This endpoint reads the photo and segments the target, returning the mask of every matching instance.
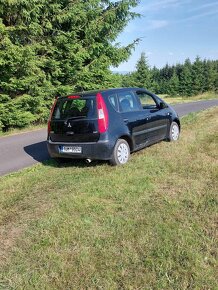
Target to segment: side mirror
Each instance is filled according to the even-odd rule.
[[[167,106],[165,103],[161,102],[160,101],[159,108],[159,109],[163,109],[168,107]]]

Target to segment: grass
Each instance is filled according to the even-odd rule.
[[[0,131],[0,137],[5,136],[14,135],[27,132],[36,130],[44,128],[46,128],[47,125],[45,124],[40,124],[38,125],[30,125],[25,128],[12,128],[5,132]]]
[[[186,97],[188,96],[173,96],[173,97],[166,95],[160,95],[160,97],[168,103],[171,104],[186,103],[196,101],[201,101],[205,100],[218,99],[218,93],[211,92],[208,92],[194,96]]]
[[[70,163],[61,166],[51,161],[0,178],[0,289],[207,289],[217,289],[217,246],[216,225],[218,181],[218,118],[218,107],[196,114],[191,114],[182,119],[182,133],[180,141],[175,143],[162,142],[132,155],[131,161],[123,167],[112,167],[104,163],[99,163],[88,166],[81,162]]]

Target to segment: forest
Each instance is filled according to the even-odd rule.
[[[189,96],[209,90],[217,90],[217,75],[218,61],[202,60],[198,57],[192,64],[188,58],[184,63],[173,66],[166,65],[163,69],[150,68],[144,52],[137,63],[135,71],[125,75],[116,74],[111,71],[111,67],[118,67],[122,62],[127,61],[140,39],[135,39],[127,45],[123,46],[116,42],[118,36],[124,29],[129,22],[140,15],[132,12],[132,8],[138,6],[139,0],[124,0],[116,1],[104,0],[78,1],[62,0],[37,0],[33,1],[25,0],[0,0],[0,131],[6,131],[12,128],[21,128],[33,124],[45,123],[48,118],[50,108],[54,98],[77,91],[126,86],[134,86],[145,87],[159,94],[167,94],[172,95],[177,94]]]
[[[187,96],[187,97],[203,93],[209,91],[218,91],[218,60],[201,60],[201,58],[197,56],[193,62],[189,61],[191,60],[187,58],[183,64],[170,65],[166,64],[163,68],[159,69],[155,67],[151,68],[149,66],[145,53],[142,53],[140,58],[137,63],[135,71],[125,75],[121,77],[122,81],[122,86],[128,86],[144,87],[155,92],[157,94],[166,94],[172,96],[180,95],[181,96]]]

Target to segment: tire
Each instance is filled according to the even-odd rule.
[[[127,141],[123,139],[118,139],[116,143],[113,151],[111,161],[110,159],[110,164],[115,166],[118,165],[122,165],[128,162],[130,155],[130,149],[129,145]]]
[[[176,122],[172,122],[170,127],[168,141],[172,142],[170,141],[174,142],[178,140],[180,135],[180,130],[179,126]]]

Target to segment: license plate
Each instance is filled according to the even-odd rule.
[[[75,153],[79,154],[82,153],[82,147],[78,146],[61,146],[60,150],[62,154],[63,153]]]

